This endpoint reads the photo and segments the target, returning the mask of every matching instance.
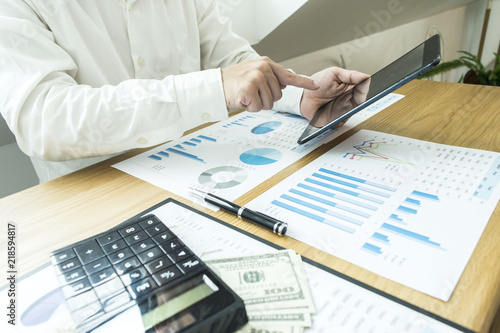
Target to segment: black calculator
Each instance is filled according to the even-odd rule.
[[[177,237],[166,226],[156,215],[149,215],[125,222],[110,230],[53,252],[51,256],[52,263],[56,270],[66,302],[78,331],[88,332],[100,327],[134,305],[139,307],[145,332],[232,332],[244,325],[248,320],[242,299],[236,294]]]

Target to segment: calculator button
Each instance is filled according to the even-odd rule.
[[[166,256],[164,256],[150,262],[146,264],[146,268],[150,273],[151,274],[155,273],[169,266],[173,265],[172,261]]]
[[[104,256],[104,254],[101,248],[97,243],[96,241],[90,241],[75,247],[75,251],[77,255],[80,259],[82,263],[84,265],[97,259]]]
[[[114,231],[112,232],[97,238],[97,242],[102,246],[106,245],[110,243],[118,240],[121,239],[121,238],[117,231]]]
[[[56,253],[53,257],[56,263],[58,263],[58,264],[68,260],[69,259],[76,257],[76,255],[72,248],[61,252]]]
[[[143,231],[141,231],[137,233],[136,234],[125,237],[125,240],[128,245],[131,245],[144,240],[148,238],[147,234]]]
[[[163,252],[159,247],[154,247],[144,252],[138,254],[138,256],[142,263],[144,264],[157,258],[165,254]]]
[[[159,224],[163,225],[164,224],[155,217],[151,217],[151,218],[146,219],[139,222],[138,222],[140,226],[144,229],[146,229],[154,225],[159,225]]]
[[[115,295],[107,299],[103,302],[104,312],[109,312],[121,306],[126,304],[130,301],[130,297],[128,293],[128,292],[125,291],[117,295]]]
[[[144,295],[145,295],[157,287],[157,285],[154,280],[150,277],[148,277],[135,283],[128,287],[128,289],[133,299],[135,299],[139,298]]]
[[[72,313],[73,320],[76,325],[76,326],[80,326],[91,320],[95,319],[100,314],[102,314],[102,310],[101,305],[99,302],[94,302]]]
[[[188,258],[193,255],[193,254],[186,246],[175,251],[170,252],[169,255],[174,261],[174,262],[178,262]]]
[[[127,246],[127,245],[123,239],[118,239],[120,240],[114,241],[104,246],[103,247],[103,251],[108,255],[121,249]]]
[[[64,273],[73,269],[77,268],[81,266],[81,264],[78,258],[75,257],[67,261],[61,263],[55,266],[57,273],[60,274]]]
[[[70,298],[66,299],[66,303],[68,307],[72,312],[88,304],[98,301],[97,297],[94,291],[90,290],[88,291],[80,294]]]
[[[136,269],[135,269],[120,276],[124,285],[128,286],[142,279],[147,276],[149,275],[144,267],[140,267]]]
[[[162,232],[153,236],[153,240],[158,244],[162,244],[169,240],[173,237],[172,233],[168,231],[163,231],[165,232]]]
[[[68,284],[76,281],[82,278],[86,275],[82,267],[76,269],[65,273],[61,275],[60,274],[60,279],[64,284]]]
[[[160,245],[161,248],[167,253],[169,253],[178,249],[182,247],[184,245],[177,239],[172,239]]]
[[[92,287],[87,277],[84,278],[79,280],[78,281],[65,286],[62,289],[63,293],[65,296],[65,298],[68,298],[88,290]]]
[[[178,264],[185,273],[187,273],[191,271],[193,271],[203,266],[203,264],[200,259],[195,256],[192,257],[179,263]]]
[[[93,274],[89,276],[89,279],[92,285],[97,285],[114,277],[117,276],[115,271],[113,267],[109,267],[105,269]]]
[[[142,230],[138,224],[134,224],[127,227],[123,228],[119,230],[118,231],[121,236],[125,238],[126,237],[130,235],[134,234]]]
[[[179,269],[175,266],[172,266],[162,271],[153,274],[153,277],[157,283],[161,286],[166,284],[182,275],[182,274]]]
[[[132,245],[130,247],[135,254],[136,252],[136,254],[144,251],[156,246],[156,243],[151,239],[147,239],[143,241]]]
[[[115,269],[119,276],[120,275],[121,275],[140,266],[141,266],[141,264],[137,257],[133,256],[115,265]]]
[[[129,248],[125,248],[121,250],[113,253],[107,256],[113,265],[126,259],[134,255],[131,249]]]
[[[146,232],[149,234],[147,235],[153,236],[159,233],[163,232],[167,230],[166,226],[162,224],[159,224],[152,226],[146,229]]]
[[[95,291],[99,299],[103,300],[107,298],[112,295],[122,291],[124,289],[124,285],[118,277],[116,277],[102,284],[95,287],[94,286],[94,291]]]
[[[88,264],[83,267],[87,274],[90,275],[95,273],[110,266],[111,265],[109,261],[106,257],[103,257],[99,259]]]

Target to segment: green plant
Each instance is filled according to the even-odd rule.
[[[477,56],[465,51],[457,51],[460,53],[465,54],[457,59],[441,63],[429,71],[418,77],[421,78],[429,78],[458,68],[465,67],[470,69],[468,73],[460,78],[459,82],[473,83],[485,85],[500,86],[500,56],[498,53],[494,53],[496,57],[494,69],[486,70],[484,66]]]

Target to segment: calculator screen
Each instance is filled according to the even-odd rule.
[[[173,288],[158,292],[153,298],[139,305],[142,315],[143,324],[146,330],[154,326],[156,332],[171,332],[173,328],[176,331],[189,326],[197,322],[196,314],[189,311],[184,311],[200,301],[217,292],[219,288],[207,275],[203,274],[194,277]]]

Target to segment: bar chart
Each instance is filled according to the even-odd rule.
[[[256,113],[241,112],[223,121],[211,125],[178,139],[169,142],[117,164],[113,167],[167,190],[189,199],[195,200],[186,189],[192,187],[215,192],[229,200],[234,200],[323,144],[340,135],[404,97],[403,95],[390,94],[375,104],[351,117],[348,123],[331,133],[327,133],[302,145],[297,145],[297,141],[309,122],[299,115],[267,110]]]
[[[448,300],[460,276],[500,197],[500,192],[497,171],[500,167],[500,154],[435,144],[388,134],[362,130],[351,137],[248,204],[250,208],[263,211],[277,218],[289,222],[288,235],[301,241],[388,278],[443,300]],[[449,160],[462,160],[462,164],[456,165]]]
[[[230,200],[237,198],[306,154],[330,138],[321,138],[307,147],[297,148],[297,138],[307,125],[307,120],[301,117],[290,117],[286,114],[268,111],[257,113],[243,112],[223,122],[216,123],[201,130],[163,145],[125,161],[114,166],[119,169],[182,196],[192,199],[186,188],[192,187],[217,193]]]

